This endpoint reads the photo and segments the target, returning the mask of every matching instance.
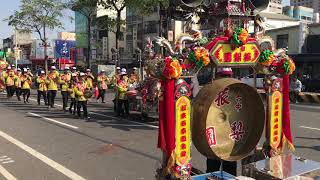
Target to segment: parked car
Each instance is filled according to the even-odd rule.
[[[256,88],[257,88],[261,89],[264,88],[264,75],[260,74],[258,74],[256,78]],[[243,78],[241,78],[241,81],[246,84],[250,86],[254,87],[254,76],[252,75],[248,75],[250,76],[247,76]]]
[[[301,81],[304,87],[305,87],[305,91],[308,92],[320,92],[320,76],[317,76],[317,77],[306,79],[304,79]]]

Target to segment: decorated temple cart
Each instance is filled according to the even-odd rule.
[[[242,175],[254,179],[281,179],[305,177],[312,178],[319,177],[320,163],[298,157],[292,154],[294,147],[290,124],[289,77],[295,70],[295,64],[283,49],[276,50],[272,39],[264,35],[264,28],[263,21],[255,14],[268,6],[269,1],[237,0],[214,0],[209,2],[202,0],[187,1],[179,0],[172,3],[184,13],[188,13],[192,16],[199,16],[216,25],[216,33],[211,37],[204,37],[200,31],[194,30],[190,27],[187,34],[182,34],[173,45],[163,37],[156,38],[155,43],[165,48],[168,55],[154,53],[152,43],[148,44],[146,54],[146,71],[156,82],[161,84],[159,93],[157,94],[159,103],[159,131],[158,146],[163,152],[162,166],[156,172],[156,179],[193,179],[197,180],[216,179],[240,179],[245,177],[235,177],[225,172],[221,166],[220,171],[192,176],[191,149],[192,143],[203,156],[212,159],[217,159],[222,165],[224,161],[240,161],[249,160],[242,168]],[[219,77],[213,78],[212,82],[204,86],[192,101],[192,84],[188,83],[186,79],[195,77],[202,68],[212,64],[216,68],[236,67],[241,69],[252,68],[257,73],[265,75],[264,86],[267,99],[262,99],[256,89],[233,78]],[[251,160],[249,158],[259,151],[264,158]],[[257,144],[264,135],[266,141],[261,149],[257,148]],[[254,32],[249,32],[250,24],[254,24]],[[200,19],[191,17],[192,21],[185,24],[192,24],[194,19]]]

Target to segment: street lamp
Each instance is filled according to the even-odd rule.
[[[111,48],[112,55],[112,59],[115,61],[115,65],[118,66],[120,66],[119,52],[118,49],[114,48]]]
[[[140,48],[136,48],[135,50],[136,56],[137,54],[137,59],[139,63],[139,67],[141,80],[142,82],[144,77],[143,76],[142,61],[142,52]]]

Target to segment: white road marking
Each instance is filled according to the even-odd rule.
[[[0,163],[3,164],[7,164],[15,162],[15,161],[10,158],[11,157],[5,156],[1,156],[0,159]]]
[[[307,129],[320,131],[320,129],[319,128],[315,128],[304,126],[300,126],[300,128],[302,128]]]
[[[2,164],[7,164],[16,162],[13,160],[8,161],[2,162]]]
[[[102,114],[94,112],[90,112],[90,114],[94,114],[100,116],[109,118],[118,120],[127,122],[136,124],[141,125],[152,128],[158,129],[160,127],[152,125],[144,123],[143,123],[132,121],[127,120],[123,119],[115,118],[115,117]]]
[[[39,117],[43,119],[57,124],[68,127],[69,128],[75,129],[79,129],[80,128],[69,124],[58,121],[53,119],[42,116],[41,115],[29,112],[28,114],[33,115],[31,116]]]
[[[0,174],[1,174],[8,180],[17,180],[12,174],[7,171],[4,167],[0,165]]]
[[[28,146],[16,139],[15,139],[9,135],[1,131],[0,132],[0,136],[27,152],[33,156],[37,158],[46,164],[55,169],[69,178],[75,180],[85,180],[85,179],[74,172],[68,169],[62,165],[56,162],[49,158],[37,151]]]

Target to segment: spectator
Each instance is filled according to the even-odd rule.
[[[300,93],[302,89],[302,84],[300,80],[296,77],[295,76],[291,82],[290,89],[290,96],[291,102],[296,103],[298,103],[298,98]]]

